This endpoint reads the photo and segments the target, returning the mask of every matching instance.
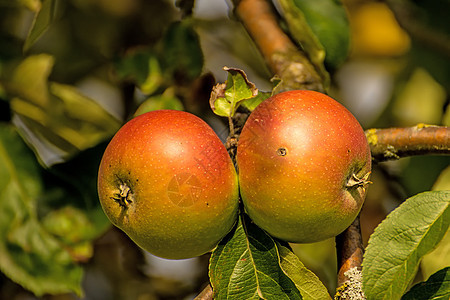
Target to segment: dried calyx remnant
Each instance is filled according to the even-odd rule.
[[[127,184],[127,183],[121,180],[120,181],[118,186],[119,192],[114,194],[114,196],[110,198],[112,199],[118,203],[121,207],[126,208],[134,201],[134,195],[131,189]]]
[[[287,149],[285,147],[282,147],[278,148],[276,152],[278,156],[286,156],[287,154]]]
[[[350,188],[357,187],[361,186],[361,187],[365,188],[367,185],[372,183],[369,179],[371,172],[369,172],[361,178],[358,178],[356,174],[354,172],[347,182],[346,187]]]

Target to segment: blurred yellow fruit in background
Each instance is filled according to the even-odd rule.
[[[350,24],[352,32],[352,53],[356,55],[395,56],[401,55],[408,51],[410,46],[410,40],[408,35],[398,24],[393,13],[386,4],[377,2],[364,4],[355,9],[349,8],[349,14]]]

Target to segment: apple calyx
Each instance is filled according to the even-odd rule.
[[[372,183],[369,179],[371,172],[367,172],[362,178],[358,178],[358,177],[354,172],[352,175],[349,179],[346,185],[347,189],[348,188],[362,187],[364,190],[368,184],[372,184]]]
[[[119,192],[114,194],[114,196],[110,198],[117,202],[120,206],[126,209],[133,203],[134,199],[134,195],[131,189],[125,182],[121,181],[118,188],[119,188]]]
[[[278,148],[276,152],[278,156],[286,156],[287,154],[287,149],[285,147],[282,147]]]

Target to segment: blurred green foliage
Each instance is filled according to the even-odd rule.
[[[266,65],[245,31],[229,10],[217,16],[211,8],[210,16],[196,12],[195,1],[176,1],[183,9],[176,7],[175,1],[113,0],[15,0],[0,2],[0,269],[2,273],[0,284],[0,298],[15,299],[12,280],[38,296],[46,294],[88,294],[101,287],[92,288],[86,274],[96,268],[102,254],[106,262],[101,266],[116,290],[122,289],[139,297],[134,285],[140,284],[151,299],[157,298],[161,290],[174,293],[180,283],[161,281],[148,287],[147,277],[134,269],[140,261],[135,254],[128,256],[125,271],[110,262],[122,260],[112,254],[111,246],[105,252],[98,241],[108,239],[111,227],[98,202],[96,187],[97,170],[105,145],[121,124],[135,115],[155,109],[184,109],[207,119],[215,129],[224,127],[224,120],[212,114],[209,98],[216,77],[227,79],[223,66],[243,68],[258,89],[269,91],[272,86]],[[381,66],[382,73],[393,87],[384,86],[388,99],[371,98],[372,104],[378,105],[379,114],[367,121],[368,126],[386,127],[414,125],[418,122],[450,125],[449,92],[450,80],[448,52],[449,22],[447,15],[450,1],[400,1],[400,7],[412,14],[415,27],[404,30],[396,25],[411,41],[410,45],[401,40],[402,51],[389,52],[385,50],[375,53],[351,44],[351,40],[359,41],[358,34],[381,45],[386,42],[376,35],[378,29],[392,28],[376,19],[364,18],[365,24],[377,30],[357,32],[351,22],[371,1],[348,0],[344,1],[322,0],[318,1],[279,1],[285,13],[282,24],[301,49],[306,51],[326,80],[330,77],[330,93],[340,100],[341,90],[361,83],[345,81],[336,86],[336,75],[349,64],[362,62]],[[407,197],[429,189],[449,162],[447,157],[417,157],[394,164],[379,165],[377,170],[386,180],[380,189],[369,193],[367,202],[385,213]],[[320,244],[321,251],[314,251],[312,245],[294,246],[307,267],[313,269],[326,284],[329,291],[333,289],[335,257],[330,255],[334,250],[334,243]],[[425,258],[431,268],[423,267],[427,277],[441,265],[442,257],[448,258],[448,246]],[[193,287],[179,289],[186,293],[194,292],[206,281],[204,277]],[[252,110],[261,99],[254,98],[255,102],[245,101],[243,107]],[[230,101],[224,101],[221,115],[229,116]],[[448,189],[448,176],[440,176],[439,186]],[[352,110],[361,103],[355,102],[343,102]],[[121,272],[132,278],[127,286]],[[359,89],[370,92],[369,84]],[[123,246],[128,241],[124,238],[118,241]],[[363,220],[363,226],[373,228]],[[392,200],[387,205],[383,199]],[[325,263],[327,267],[318,270]]]

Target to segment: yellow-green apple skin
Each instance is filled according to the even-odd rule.
[[[98,176],[98,193],[103,210],[113,224],[124,231],[136,244],[154,255],[170,259],[184,259],[201,255],[213,249],[220,240],[230,231],[236,220],[238,207],[238,184],[236,170],[223,144],[211,128],[201,119],[187,112],[171,110],[161,110],[146,113],[132,119],[119,130],[107,146],[100,164]]]
[[[285,241],[297,243],[308,243],[320,241],[337,235],[342,232],[354,221],[364,202],[366,187],[371,169],[371,155],[369,146],[363,130],[354,116],[343,106],[333,99],[321,93],[303,90],[296,90],[277,94],[264,101],[251,113],[242,130],[237,147],[237,163],[239,171],[240,192],[247,213],[256,224],[273,236]]]

